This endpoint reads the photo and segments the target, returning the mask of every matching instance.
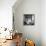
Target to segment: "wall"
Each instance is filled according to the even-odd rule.
[[[42,46],[46,46],[46,0],[42,0],[41,3],[41,37],[42,39],[41,38],[42,42]]]
[[[18,32],[22,32],[23,33],[23,37],[26,39],[27,38],[35,41],[36,46],[41,46],[41,1],[39,0],[23,0],[23,2],[19,3],[21,4],[16,7],[13,7],[13,10],[15,22],[14,21],[15,25],[15,29],[19,30],[18,31]],[[24,14],[35,14],[35,25],[33,26],[30,25],[28,26],[23,25],[23,20]],[[15,5],[14,4],[14,6],[15,6]]]
[[[12,29],[12,7],[16,1],[17,0],[0,0],[0,27],[8,27],[6,28]]]

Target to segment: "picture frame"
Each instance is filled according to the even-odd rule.
[[[23,24],[26,25],[35,25],[35,14],[24,14]]]

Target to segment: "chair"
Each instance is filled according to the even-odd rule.
[[[35,46],[35,43],[31,40],[26,40],[25,42],[25,46]]]
[[[15,38],[16,46],[21,46],[22,44],[22,33],[15,33]]]

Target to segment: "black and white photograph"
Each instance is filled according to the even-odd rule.
[[[24,25],[34,25],[35,23],[35,15],[33,14],[24,14],[24,21],[23,19],[24,23],[23,21]]]

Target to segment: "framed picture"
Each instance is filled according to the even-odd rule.
[[[24,20],[23,24],[26,25],[35,25],[35,15],[33,14],[24,14],[24,18],[23,22]]]

